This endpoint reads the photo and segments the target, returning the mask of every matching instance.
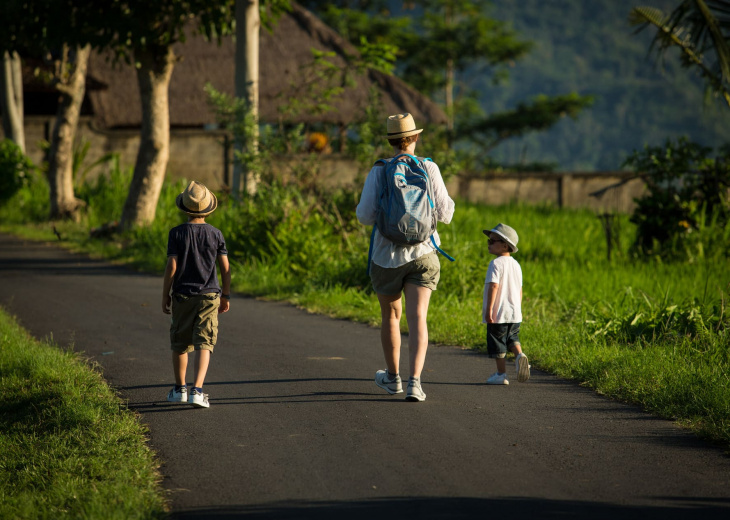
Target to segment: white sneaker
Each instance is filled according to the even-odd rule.
[[[509,385],[509,381],[506,373],[501,374],[496,372],[487,379],[486,384],[491,385]]]
[[[515,363],[516,371],[518,375],[518,382],[525,382],[529,380],[530,376],[530,367],[528,357],[523,353],[521,353],[516,356]]]
[[[195,407],[207,408],[210,406],[208,398],[208,394],[205,394],[194,389],[190,393],[188,400],[188,403],[193,405]]]
[[[176,387],[173,387],[169,392],[167,397],[167,401],[177,403],[187,403],[188,399],[187,387],[182,387],[180,391],[176,391]]]
[[[375,375],[375,381],[376,385],[386,390],[388,393],[393,394],[401,393],[403,392],[401,376],[397,375],[393,380],[388,380],[388,375],[387,370],[378,370]]]
[[[420,378],[415,378],[411,377],[408,382],[407,390],[406,395],[406,400],[410,401],[419,402],[425,401],[427,395],[422,391],[421,385]]]

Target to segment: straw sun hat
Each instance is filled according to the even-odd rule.
[[[387,129],[388,135],[384,137],[388,139],[397,139],[414,135],[422,132],[424,129],[417,129],[413,118],[410,113],[404,113],[389,116],[387,122]]]
[[[514,253],[518,251],[517,245],[518,241],[518,236],[515,230],[509,226],[501,223],[500,222],[497,226],[490,230],[483,230],[483,232],[488,238],[492,232],[498,235],[512,248],[512,252]]]
[[[205,217],[217,209],[217,197],[202,184],[196,181],[191,181],[185,191],[178,195],[176,199],[176,206],[183,212],[194,217]]]

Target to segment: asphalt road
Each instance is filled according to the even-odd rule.
[[[371,380],[383,363],[377,328],[310,314],[288,305],[233,296],[230,312],[221,316],[219,339],[205,386],[212,407],[203,410],[167,403],[166,395],[173,381],[168,342],[169,317],[160,311],[161,279],[63,251],[50,244],[33,243],[0,234],[0,304],[37,338],[51,337],[62,347],[72,346],[100,364],[109,383],[118,389],[151,430],[150,443],[162,462],[163,486],[169,490],[174,519],[292,518],[388,518],[399,514],[427,519],[487,517],[550,518],[730,519],[730,456],[669,422],[650,416],[635,407],[613,402],[577,385],[536,370],[528,383],[491,388],[482,383],[493,370],[491,359],[457,347],[431,345],[422,379],[427,401],[414,404],[381,391]]]

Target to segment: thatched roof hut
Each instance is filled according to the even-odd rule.
[[[292,2],[292,11],[281,17],[272,33],[262,29],[260,44],[260,119],[264,122],[274,123],[281,119],[280,107],[287,104],[292,97],[302,98],[305,68],[313,63],[312,48],[336,54],[331,60],[340,67],[346,66],[346,56],[357,52],[350,44],[303,7]],[[176,64],[171,80],[169,94],[171,127],[200,127],[215,122],[215,117],[207,102],[204,86],[210,82],[218,91],[234,95],[235,43],[232,37],[225,37],[220,45],[197,36],[175,46],[175,53],[183,59]],[[336,109],[320,113],[299,113],[289,119],[298,122],[346,125],[359,119],[370,101],[369,91],[373,86],[379,91],[383,113],[411,112],[418,124],[446,122],[445,114],[436,104],[396,77],[371,70],[356,77],[356,85],[348,88],[343,95],[331,103]],[[92,53],[88,70],[89,79],[98,87],[88,91],[96,124],[104,129],[138,127],[141,122],[140,100],[135,73],[131,66],[123,64],[115,65],[100,54]]]

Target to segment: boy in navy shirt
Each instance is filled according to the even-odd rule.
[[[167,401],[178,403],[189,403],[196,407],[209,408],[208,394],[203,393],[203,385],[212,353],[216,343],[218,328],[218,314],[229,311],[231,273],[225,241],[221,231],[204,221],[217,207],[217,198],[203,184],[193,181],[176,199],[176,206],[189,217],[188,222],[171,229],[168,236],[167,263],[164,278],[162,301],[162,312],[172,315],[170,333],[173,366],[175,375],[175,386],[169,391]],[[188,392],[185,378],[189,352],[195,352],[195,382],[192,390]],[[222,290],[217,280],[216,260],[221,270]]]

